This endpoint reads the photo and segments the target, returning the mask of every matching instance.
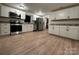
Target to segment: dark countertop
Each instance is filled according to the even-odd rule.
[[[19,20],[18,18],[12,18],[8,17],[0,16],[0,18],[12,19],[16,19]],[[21,20],[25,20],[23,19],[21,19],[20,20]]]
[[[68,26],[79,26],[79,24],[49,24],[52,25],[57,25]]]
[[[24,21],[24,19],[12,18],[8,17],[0,16],[0,23],[10,23],[11,19],[12,21],[16,20],[17,22],[17,20],[22,21]],[[29,23],[25,22],[22,24],[32,24],[34,23]],[[7,20],[6,21],[6,19],[7,19]]]

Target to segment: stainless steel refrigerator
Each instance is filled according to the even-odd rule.
[[[34,28],[35,26],[34,30],[37,31],[42,31],[44,26],[44,23],[43,18],[36,18],[36,21],[34,21]]]

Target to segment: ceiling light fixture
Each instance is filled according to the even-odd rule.
[[[43,16],[44,14],[41,10],[37,12],[36,11],[36,15]]]
[[[25,7],[23,3],[21,3],[19,7],[21,8],[19,9],[24,9]]]

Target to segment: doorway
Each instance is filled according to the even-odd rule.
[[[50,19],[46,18],[46,29],[48,29],[48,26],[49,20]]]

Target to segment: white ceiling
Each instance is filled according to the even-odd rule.
[[[46,13],[47,12],[51,12],[53,10],[63,7],[69,6],[75,3],[24,3],[24,6],[26,6],[25,10],[28,10],[32,12],[40,11],[41,9],[41,11]],[[13,7],[20,8],[18,6],[23,3],[5,3],[5,4]]]

